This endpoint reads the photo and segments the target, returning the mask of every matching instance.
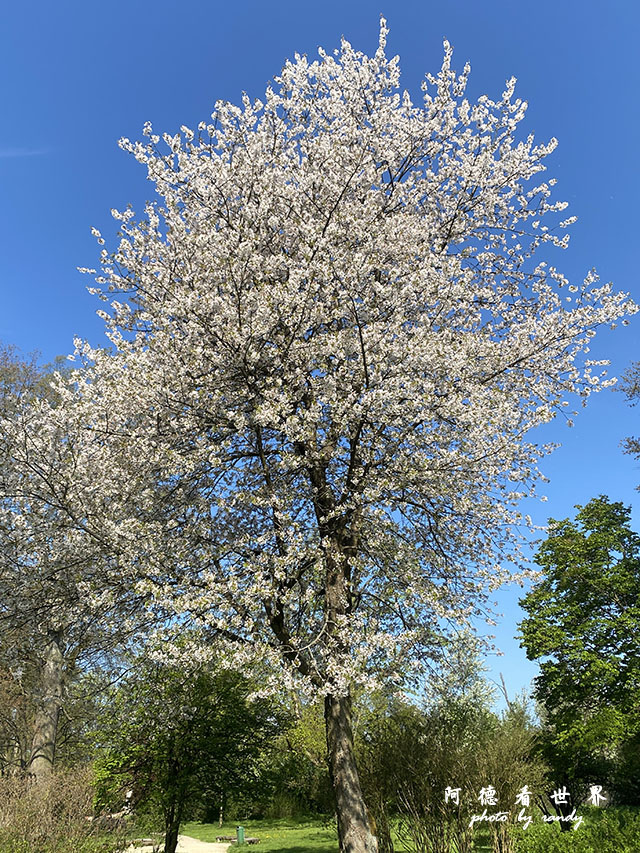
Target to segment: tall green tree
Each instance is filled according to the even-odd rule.
[[[528,615],[520,624],[521,638],[529,659],[540,661],[540,674],[536,680],[536,695],[543,708],[547,730],[545,750],[561,781],[570,786],[574,797],[580,797],[589,782],[607,781],[618,786],[620,795],[627,799],[640,789],[640,775],[629,779],[628,747],[640,730],[640,537],[630,528],[630,508],[601,496],[578,508],[575,520],[550,520],[549,534],[535,558],[543,573],[535,587],[520,602]],[[627,761],[626,782],[622,784],[621,762]]]
[[[195,664],[159,663],[145,657],[136,660],[129,677],[115,689],[105,704],[105,723],[100,734],[102,753],[98,761],[99,792],[105,806],[121,802],[124,791],[131,788],[137,808],[160,818],[165,834],[164,853],[175,853],[180,823],[212,803],[223,805],[230,796],[255,793],[263,772],[266,750],[281,731],[285,715],[273,700],[251,699],[252,684],[238,673]],[[116,799],[109,804],[109,795]]]

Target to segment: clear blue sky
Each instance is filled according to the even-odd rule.
[[[471,61],[471,95],[499,94],[507,76],[518,77],[518,94],[530,103],[526,126],[541,141],[555,135],[561,144],[550,160],[549,174],[559,178],[558,196],[570,201],[570,213],[579,216],[568,251],[558,257],[558,267],[579,280],[592,267],[640,300],[636,259],[639,198],[638,139],[639,135],[637,47],[640,35],[640,7],[635,0],[539,0],[535,3],[467,0],[439,3],[409,0],[308,3],[287,1],[225,3],[195,0],[185,4],[115,0],[100,4],[79,0],[37,1],[3,6],[0,33],[0,61],[4,92],[0,130],[0,286],[2,290],[0,339],[27,352],[38,348],[46,360],[70,351],[76,333],[98,345],[104,343],[95,299],[84,291],[90,281],[76,272],[76,266],[96,266],[97,250],[89,228],[96,225],[107,237],[115,232],[108,210],[131,203],[137,210],[152,193],[142,167],[115,145],[119,137],[140,138],[143,123],[150,119],[159,131],[174,131],[208,117],[217,98],[237,100],[242,90],[257,97],[294,51],[314,56],[318,45],[332,50],[343,34],[360,50],[375,51],[380,13],[385,13],[391,30],[388,51],[400,54],[404,85],[415,93],[425,72],[439,69],[444,36],[454,45],[456,67]],[[527,507],[538,523],[572,514],[573,506],[601,493],[639,506],[640,465],[620,452],[619,439],[640,429],[638,410],[629,409],[619,393],[598,394],[570,429],[555,423],[545,430],[544,438],[564,445],[545,463],[548,503]],[[498,595],[504,615],[496,634],[506,656],[490,661],[494,677],[502,670],[511,693],[528,684],[535,671],[514,640],[519,589]],[[603,333],[592,348],[593,355],[612,359],[611,373],[618,375],[640,356],[638,316],[627,327]]]

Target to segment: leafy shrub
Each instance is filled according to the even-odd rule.
[[[514,701],[499,718],[478,701],[455,697],[445,699],[426,710],[400,703],[392,703],[367,719],[367,727],[360,739],[358,757],[365,797],[376,824],[380,853],[393,853],[397,848],[419,853],[471,853],[482,829],[471,825],[472,815],[483,810],[478,803],[478,793],[484,786],[493,785],[501,808],[507,809],[515,803],[519,792],[526,784],[535,790],[542,787],[544,769],[532,752],[534,731],[524,701]],[[484,826],[494,853],[515,853],[510,833],[518,810],[511,808],[508,822]],[[459,804],[444,801],[447,786],[460,787]]]
[[[640,848],[640,814],[629,809],[612,808],[589,812],[586,816],[585,821],[578,829],[562,833],[557,825],[538,823],[533,824],[526,830],[514,830],[515,853],[637,853]]]

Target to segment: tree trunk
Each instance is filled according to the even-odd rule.
[[[178,841],[179,830],[182,817],[182,805],[172,802],[168,810],[165,814],[165,834],[164,853],[175,853],[177,847]]]
[[[164,853],[175,853],[177,847],[179,830],[179,826],[173,822],[166,829],[165,836]]]
[[[49,777],[52,772],[54,759],[59,717],[63,701],[63,671],[62,630],[48,630],[47,635],[41,681],[41,697],[35,716],[31,753],[27,769],[39,782]]]
[[[340,853],[377,853],[378,849],[377,840],[371,829],[363,797],[354,754],[350,696],[330,696],[325,697],[325,715],[329,769],[335,795]]]

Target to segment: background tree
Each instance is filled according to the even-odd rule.
[[[640,398],[640,362],[636,362],[627,370],[623,377],[619,388],[624,392],[631,405],[635,406]],[[640,437],[629,436],[624,440],[623,445],[626,452],[640,459]],[[640,485],[636,488],[640,489]]]
[[[270,801],[268,811],[276,817],[316,814],[331,814],[334,810],[331,782],[328,775],[326,758],[327,746],[322,701],[306,702],[297,700],[291,703],[291,724],[281,736],[280,749],[273,755],[272,776],[272,788],[275,792]]]
[[[514,79],[495,102],[483,95],[473,106],[463,97],[469,69],[455,75],[448,43],[440,73],[426,78],[421,106],[400,90],[398,60],[385,57],[386,25],[383,20],[378,51],[370,58],[343,41],[337,54],[289,61],[261,101],[217,105],[211,122],[162,139],[147,125],[148,144],[121,142],[146,167],[162,202],[149,204],[139,224],[131,211],[116,213],[123,239],[113,255],[104,252],[98,291],[111,307],[104,313],[115,356],[78,348],[96,367],[78,384],[92,428],[114,441],[113,459],[104,467],[110,483],[124,453],[150,478],[139,494],[142,507],[160,484],[172,498],[174,518],[125,537],[131,567],[160,567],[149,584],[160,601],[194,617],[222,640],[240,667],[252,656],[269,659],[282,679],[324,699],[330,771],[336,799],[342,853],[375,852],[353,752],[351,689],[395,677],[400,662],[438,655],[446,626],[483,612],[486,592],[508,574],[499,567],[518,539],[516,501],[532,489],[541,450],[525,440],[528,430],[551,419],[573,391],[585,397],[599,385],[598,369],[579,360],[595,329],[635,307],[589,275],[582,285],[572,285],[553,267],[532,260],[539,247],[566,246],[564,203],[550,201],[552,182],[535,182],[555,144],[515,139],[526,105],[514,96]],[[161,572],[167,554],[169,566],[185,568],[177,582]]]
[[[0,657],[3,667],[3,688],[4,722],[2,726],[5,768],[26,769],[33,755],[36,770],[39,766],[40,742],[49,743],[53,729],[45,721],[46,717],[57,719],[59,711],[54,707],[59,691],[55,681],[62,683],[62,672],[53,659],[55,652],[50,652],[51,660],[47,663],[46,654],[33,620],[15,618],[11,603],[20,597],[24,605],[28,606],[29,596],[19,582],[17,568],[19,561],[17,540],[26,536],[23,527],[25,519],[17,510],[13,485],[9,485],[15,470],[11,465],[6,424],[11,423],[39,397],[54,397],[50,386],[51,368],[38,365],[36,353],[22,358],[14,347],[4,345],[0,349],[0,416],[5,427],[1,444],[2,456],[2,504],[0,510],[0,573],[2,641],[0,647]],[[28,560],[27,572],[34,570]]]
[[[3,646],[2,651],[3,662],[0,671],[0,776],[11,775],[26,768],[29,759],[31,742],[33,731],[33,708],[29,698],[32,692],[24,681],[24,668],[14,661],[10,663],[6,658],[7,649]]]
[[[27,771],[40,779],[50,775],[55,757],[60,718],[66,699],[67,687],[76,674],[104,659],[151,617],[148,612],[141,617],[141,597],[131,588],[118,565],[116,540],[109,537],[111,516],[105,512],[109,493],[96,490],[96,465],[101,465],[101,439],[76,418],[66,402],[76,391],[65,370],[39,367],[34,358],[23,362],[10,347],[0,354],[0,618],[2,629],[0,660],[6,672],[13,672],[21,697],[12,719],[29,720],[32,727],[28,759],[20,745],[19,762]],[[136,483],[130,478],[115,486],[122,492]]]
[[[187,668],[152,662],[145,654],[135,662],[131,675],[105,698],[103,725],[98,734],[102,754],[97,761],[98,793],[103,805],[120,805],[128,788],[133,791],[136,811],[160,816],[165,835],[164,853],[175,853],[180,823],[212,807],[222,810],[232,798],[257,796],[256,788],[264,776],[265,755],[284,725],[285,714],[272,700],[250,698],[252,684],[237,673],[194,665]]]
[[[22,358],[17,349],[10,345],[0,344],[0,412],[2,416],[6,416],[15,411],[20,402],[33,395],[43,386],[45,370],[38,366],[36,352]]]
[[[544,752],[561,782],[569,787],[575,802],[584,796],[587,783],[617,784],[620,798],[637,802],[640,786],[637,764],[629,763],[629,746],[637,741],[640,730],[640,538],[630,527],[630,508],[601,496],[578,508],[575,520],[550,521],[549,535],[534,558],[542,570],[541,578],[520,603],[528,615],[520,624],[522,643],[530,660],[539,660],[541,672],[535,681],[535,694],[544,711],[545,734]],[[621,778],[620,763],[625,763],[625,779]]]

